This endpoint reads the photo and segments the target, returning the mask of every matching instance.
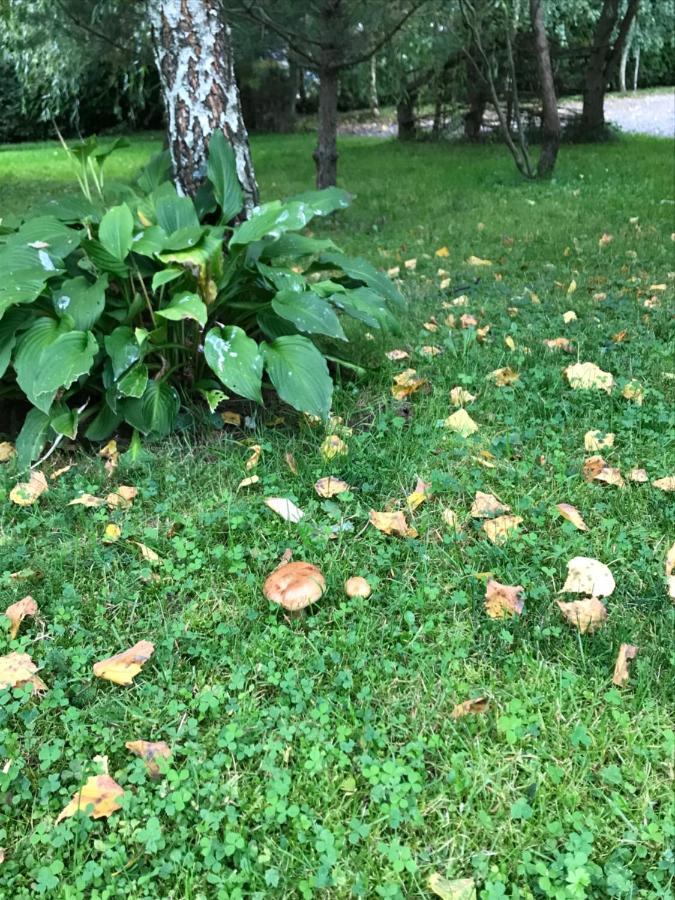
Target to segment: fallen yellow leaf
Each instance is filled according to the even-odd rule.
[[[275,497],[265,498],[265,503],[269,508],[286,521],[295,524],[299,522],[305,514],[294,502],[287,498]]]
[[[620,647],[615,665],[612,681],[614,685],[619,686],[625,685],[629,679],[628,661],[634,660],[638,652],[638,647],[632,644],[622,643]]]
[[[456,705],[451,712],[451,718],[456,719],[472,714],[478,714],[486,712],[489,704],[488,698],[481,697],[480,698],[470,699]]]
[[[460,527],[457,515],[451,508],[447,507],[442,510],[442,518],[446,525],[451,529],[455,531],[459,531]]]
[[[336,434],[331,434],[326,436],[321,446],[320,450],[321,454],[326,461],[332,460],[334,457],[347,455],[349,451],[348,445]]]
[[[569,592],[586,594],[595,597],[609,597],[615,589],[615,581],[608,566],[596,559],[579,556],[569,561],[567,565],[568,571],[567,579],[560,592]]]
[[[398,361],[409,358],[410,354],[402,349],[393,349],[393,350],[386,352],[385,355],[390,361]]]
[[[475,266],[492,266],[492,261],[488,259],[484,259],[473,255],[471,255],[466,261],[468,265]]]
[[[224,411],[220,414],[222,420],[225,425],[229,425],[235,427],[241,427],[241,415],[233,411]]]
[[[406,369],[405,371],[394,377],[394,384],[391,389],[392,396],[398,400],[404,399],[418,390],[427,383],[426,379],[415,378],[416,374],[416,369]]]
[[[464,313],[460,318],[460,324],[462,329],[466,329],[472,327],[477,327],[478,323],[476,317],[468,313]]]
[[[106,472],[110,476],[119,464],[119,453],[115,439],[110,441],[100,449],[98,455],[106,460],[104,467]]]
[[[543,342],[546,347],[550,350],[554,350],[559,349],[565,352],[572,352],[573,350],[572,345],[569,339],[565,337],[559,337],[552,339],[545,339]]]
[[[390,535],[396,535],[404,537],[417,537],[417,530],[408,526],[404,513],[400,511],[394,512],[378,512],[371,509],[369,517],[370,523],[376,528],[385,534]]]
[[[442,353],[442,349],[436,346],[432,345],[425,345],[420,348],[420,353],[425,356],[434,357]]]
[[[35,471],[30,474],[29,481],[17,484],[11,491],[9,495],[10,500],[17,505],[22,506],[28,506],[34,504],[42,494],[48,490],[48,484],[43,472]]]
[[[38,607],[36,601],[29,595],[9,606],[5,611],[5,616],[11,621],[10,636],[11,641],[17,636],[21,623],[25,617],[34,617],[38,611]]]
[[[240,481],[237,487],[238,490],[247,487],[251,486],[260,482],[260,478],[258,475],[254,475],[245,478]]]
[[[474,498],[471,509],[470,514],[473,518],[488,518],[506,513],[510,511],[510,506],[504,504],[494,495],[477,491]]]
[[[579,531],[590,531],[577,508],[572,505],[565,503],[560,503],[556,505],[556,507],[562,517],[573,524]]]
[[[430,495],[431,484],[425,482],[421,479],[418,478],[415,489],[407,498],[407,505],[409,510],[413,511],[426,501]]]
[[[449,880],[437,873],[432,873],[427,880],[427,885],[432,892],[444,900],[476,900],[477,895],[475,883],[472,878],[458,879]]]
[[[563,315],[563,323],[568,324],[573,321],[577,321],[577,313],[573,310],[567,310]]]
[[[314,485],[316,493],[323,498],[331,498],[336,495],[350,490],[350,486],[344,481],[338,478],[331,476],[319,479]]]
[[[73,468],[73,464],[69,464],[61,467],[57,469],[50,473],[50,480],[55,481],[57,480]]]
[[[417,263],[417,258],[413,258],[404,261],[404,266],[406,270],[413,271],[416,269]]]
[[[577,627],[581,634],[591,633],[603,625],[607,618],[607,612],[602,602],[596,596],[582,600],[568,602],[556,601],[561,613],[568,623]]]
[[[499,619],[522,614],[524,606],[523,595],[524,589],[521,585],[515,586],[504,585],[493,579],[487,581],[484,605],[488,616],[494,619]]]
[[[603,390],[610,394],[614,383],[613,377],[611,373],[603,371],[596,364],[589,362],[584,363],[580,363],[567,367],[564,372],[570,385],[573,389],[598,389]]]
[[[507,335],[504,339],[505,344],[511,351],[515,351],[516,347],[515,341],[511,335]]]
[[[395,278],[399,276],[400,274],[400,268],[399,266],[395,266],[390,268],[387,270],[387,275],[391,278]]]
[[[497,369],[488,374],[485,378],[492,380],[496,386],[501,387],[510,385],[519,380],[519,374],[509,367]]]
[[[437,322],[433,320],[423,323],[423,328],[429,332],[433,333],[437,332],[439,327]]]
[[[109,816],[121,808],[119,801],[124,794],[124,790],[107,773],[89,777],[80,790],[74,794],[73,798],[61,812],[57,818],[55,824],[74,815],[80,810],[91,818],[96,819]]]
[[[444,426],[466,438],[479,430],[479,426],[470,416],[465,409],[461,408],[444,420]]]
[[[158,763],[158,759],[168,759],[172,757],[172,752],[166,741],[152,742],[141,740],[135,741],[126,741],[125,747],[144,761],[150,777],[154,780],[159,779],[161,775],[160,767]]]
[[[141,670],[144,663],[148,661],[154,652],[154,645],[146,640],[141,640],[130,648],[118,654],[94,664],[93,669],[94,675],[120,685],[126,685],[131,684],[134,678]]]
[[[599,430],[589,430],[584,437],[584,446],[586,451],[592,452],[607,448],[614,447],[615,435],[612,433],[605,433]]]
[[[675,491],[675,475],[671,475],[663,478],[652,481],[652,486],[660,490],[667,492]]]
[[[102,539],[104,543],[113,543],[118,541],[121,535],[121,530],[120,526],[114,523],[109,523],[104,530],[104,534]]]
[[[33,693],[40,693],[47,690],[47,686],[37,674],[38,668],[28,654],[12,652],[0,658],[0,689],[21,687],[27,684],[32,684]]]
[[[605,232],[601,236],[598,241],[598,246],[602,247],[606,246],[613,241],[613,236],[610,234]]]
[[[298,471],[297,463],[293,454],[287,451],[284,456],[285,462],[292,474],[297,475]]]
[[[246,462],[246,470],[249,471],[258,465],[262,451],[262,446],[255,444],[250,447],[251,454],[249,458]]]
[[[0,463],[5,463],[9,461],[16,456],[16,451],[14,445],[8,442],[4,441],[0,443]]]
[[[624,386],[622,390],[622,396],[639,406],[643,405],[644,399],[644,391],[641,385],[635,381],[631,381]]]
[[[627,476],[629,480],[639,483],[646,483],[649,479],[648,474],[644,468],[634,468],[629,471]]]
[[[577,289],[577,285],[576,280],[573,279],[570,283],[567,289],[566,293],[569,295],[573,294],[576,290]]]
[[[137,488],[133,486],[122,485],[108,495],[105,501],[109,509],[126,509],[130,508],[138,492]]]
[[[453,405],[457,407],[463,406],[475,401],[476,395],[471,394],[470,392],[459,386],[457,386],[450,390],[450,400]]]
[[[96,497],[88,493],[85,493],[70,501],[68,505],[70,506],[75,505],[81,505],[88,508],[95,508],[103,506],[107,503],[105,499]]]
[[[152,564],[160,562],[160,557],[154,550],[142,543],[134,540],[130,540],[130,543],[136,546],[140,551],[142,558],[146,561]]]
[[[483,522],[482,527],[491,541],[495,544],[499,545],[505,543],[511,535],[523,521],[522,517],[511,515],[505,515],[492,519],[488,519]]]
[[[449,250],[447,246],[442,246],[435,251],[435,256],[441,258],[446,258],[450,256]]]

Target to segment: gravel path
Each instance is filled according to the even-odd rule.
[[[625,131],[667,137],[675,137],[675,92],[616,97],[612,96],[605,99],[605,120],[618,126]],[[581,102],[564,102],[565,107],[579,111],[581,110]]]

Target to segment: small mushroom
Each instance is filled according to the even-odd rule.
[[[301,617],[304,613],[305,608],[317,601],[323,595],[326,586],[324,577],[319,568],[307,562],[297,561],[280,566],[269,575],[265,582],[263,590],[267,599],[280,605],[288,612],[291,618]]]
[[[344,589],[347,595],[351,598],[367,598],[372,592],[372,588],[366,579],[360,576],[352,576],[344,583]]]

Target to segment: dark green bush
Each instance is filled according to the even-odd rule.
[[[330,409],[333,385],[326,360],[327,346],[348,342],[341,320],[347,317],[370,329],[395,326],[394,310],[403,300],[389,279],[363,259],[346,257],[330,240],[319,240],[300,233],[310,220],[349,205],[349,195],[335,187],[257,206],[250,218],[233,228],[228,225],[242,210],[242,196],[235,174],[233,152],[220,133],[212,138],[207,182],[195,201],[178,195],[169,179],[166,155],[155,157],[128,191],[124,202],[105,208],[101,170],[108,153],[92,138],[70,151],[78,165],[83,197],[49,202],[39,214],[18,223],[0,223],[0,397],[3,405],[26,402],[31,405],[16,443],[21,466],[38,457],[46,442],[58,435],[103,440],[124,422],[142,434],[165,435],[173,429],[182,403],[201,397],[213,410],[224,397],[223,388],[260,403],[264,384],[272,385],[281,399],[300,411],[326,417]],[[331,353],[329,358],[345,361],[345,353]]]

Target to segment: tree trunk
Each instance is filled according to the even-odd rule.
[[[626,82],[626,74],[628,58],[630,50],[630,43],[626,42],[622,50],[618,75],[618,88],[621,93],[626,93],[627,89]]]
[[[477,142],[480,140],[482,127],[487,104],[487,94],[484,85],[471,80],[469,82],[469,110],[464,116],[464,135],[465,139],[471,142]],[[473,73],[469,73],[475,79],[479,78]]]
[[[338,90],[338,71],[330,68],[320,72],[317,148],[314,152],[314,158],[316,166],[316,182],[319,189],[335,185],[337,181],[337,163],[338,159],[337,144],[337,112]]]
[[[550,177],[554,170],[560,143],[560,121],[558,111],[557,100],[542,6],[542,0],[530,0],[530,10],[531,22],[534,34],[537,63],[540,85],[543,115],[542,116],[542,146],[536,174],[540,177]]]
[[[377,63],[376,56],[372,55],[370,62],[369,93],[369,103],[371,114],[375,117],[379,117],[379,103],[377,87]]]
[[[591,138],[601,135],[605,128],[604,111],[604,98],[607,84],[620,60],[622,50],[637,12],[640,0],[629,0],[627,8],[621,23],[613,46],[610,42],[619,17],[620,0],[604,0],[600,16],[597,22],[593,37],[593,44],[589,56],[585,76],[581,124],[586,135]]]
[[[417,98],[416,92],[405,91],[401,97],[397,105],[397,115],[398,139],[402,141],[414,140],[416,137],[415,103]]]
[[[633,92],[637,92],[638,82],[638,77],[640,61],[640,46],[639,41],[636,46],[635,53],[635,59],[633,77]]]
[[[235,79],[229,26],[222,16],[218,0],[148,0],[154,50],[167,116],[168,138],[177,190],[183,195],[194,196],[205,177],[210,135],[221,129],[234,150],[238,178],[244,195],[246,213],[258,203],[258,191],[251,158],[247,132],[242,117],[238,89]]]

